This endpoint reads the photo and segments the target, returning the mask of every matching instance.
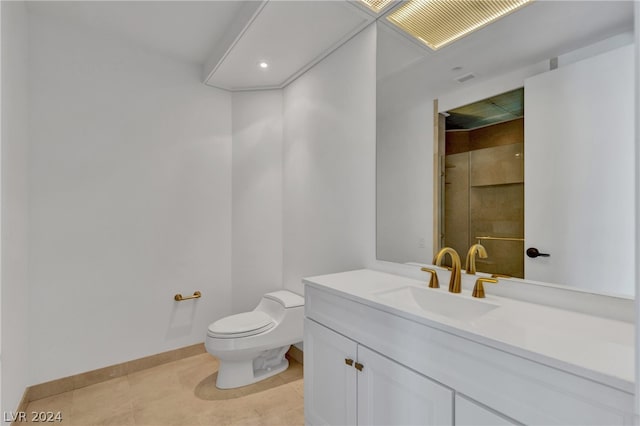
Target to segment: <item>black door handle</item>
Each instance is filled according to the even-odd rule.
[[[534,247],[530,247],[532,248],[528,248],[526,251],[527,256],[531,258],[544,257],[550,257],[550,254],[548,253],[540,253],[538,249]]]

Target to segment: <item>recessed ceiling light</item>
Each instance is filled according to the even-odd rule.
[[[260,63],[258,64],[260,68],[265,69],[269,67],[269,64],[267,62],[263,61],[260,61],[262,62],[258,62]]]
[[[370,9],[376,13],[378,13],[384,9],[391,3],[395,0],[361,0],[362,4],[363,3]]]
[[[390,14],[387,19],[403,30],[424,43],[434,51],[474,31],[483,27],[531,2],[533,0],[409,0]]]

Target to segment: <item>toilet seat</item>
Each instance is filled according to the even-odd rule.
[[[230,338],[245,337],[259,334],[273,328],[275,324],[272,318],[264,312],[260,311],[252,311],[226,317],[212,323],[208,328],[208,336],[218,338]]]

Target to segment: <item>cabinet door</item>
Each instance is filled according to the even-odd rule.
[[[346,359],[356,363],[357,347],[356,343],[333,331],[310,320],[305,318],[304,327],[304,386],[305,402],[304,407],[306,423],[313,425],[356,425],[356,376],[357,370],[352,366],[347,365]]]
[[[358,346],[358,362],[363,365],[362,370],[358,374],[357,382],[358,388],[358,425],[453,425],[453,391],[397,363],[362,346]]]
[[[493,412],[459,395],[456,395],[455,400],[455,422],[456,426],[511,426],[519,424]]]

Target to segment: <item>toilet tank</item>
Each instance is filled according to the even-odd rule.
[[[285,316],[299,316],[297,314],[302,312],[304,308],[304,298],[301,296],[286,290],[281,290],[279,291],[271,292],[264,295],[255,310],[260,310],[265,312],[278,322],[282,321]]]

